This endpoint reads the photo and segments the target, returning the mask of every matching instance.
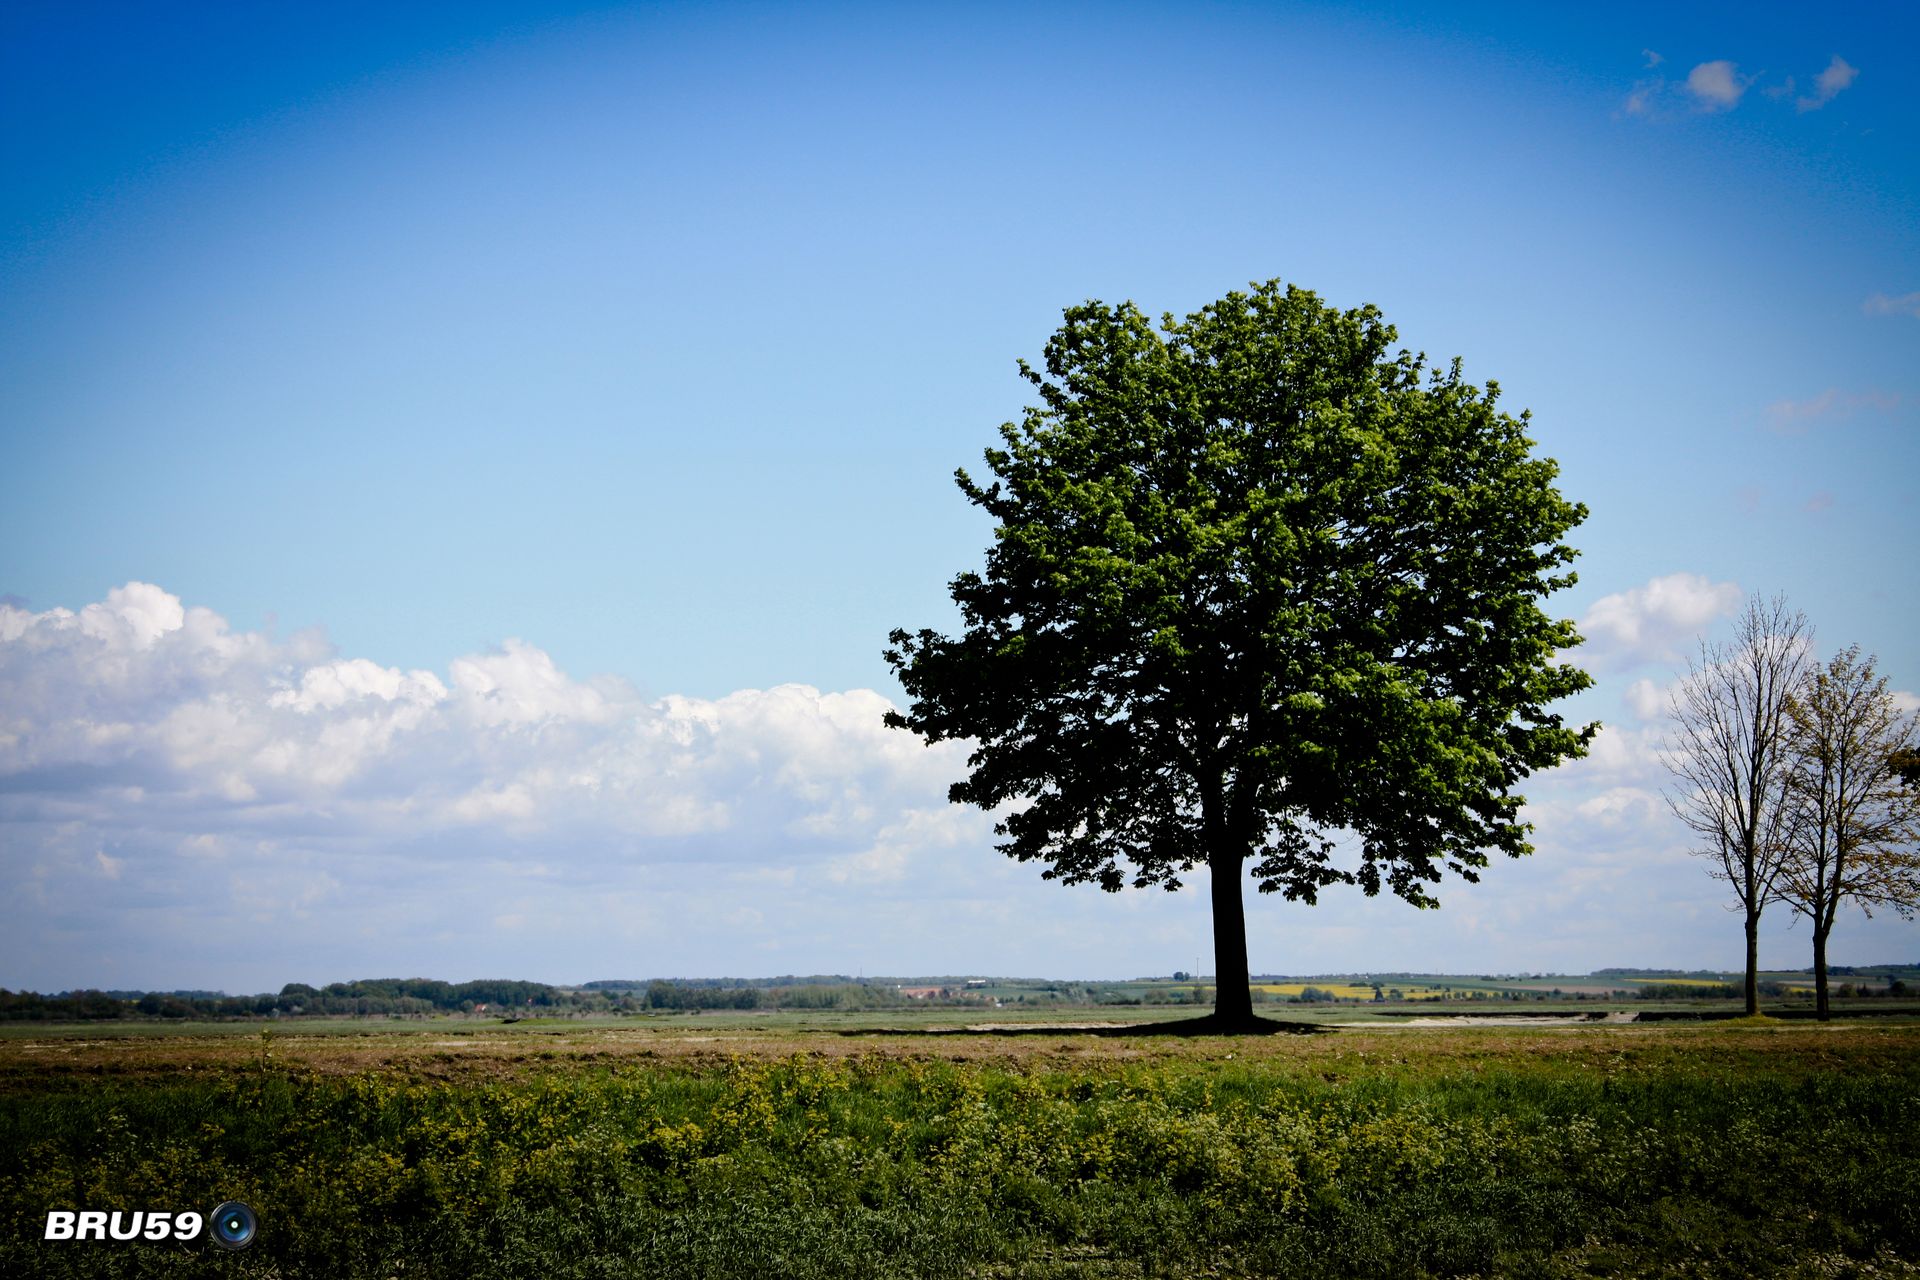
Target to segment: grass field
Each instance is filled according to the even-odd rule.
[[[1236,1038],[1122,1034],[1097,1010],[1074,1028],[991,1010],[998,1031],[977,1029],[983,1013],[715,1015],[539,1025],[335,1023],[296,1034],[177,1028],[173,1034],[120,1035],[97,1026],[0,1038],[0,1275],[844,1277],[1339,1276],[1920,1276],[1920,1026],[1914,1023],[1400,1028],[1331,1023],[1318,1034]],[[195,1245],[43,1242],[48,1209],[205,1209],[232,1196],[259,1210],[260,1243],[238,1256]]]

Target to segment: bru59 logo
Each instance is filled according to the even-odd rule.
[[[53,1210],[48,1212],[45,1240],[192,1241],[204,1232],[215,1245],[231,1251],[247,1248],[257,1235],[257,1220],[251,1208],[238,1201],[227,1201],[215,1208],[209,1216],[191,1211],[150,1210],[146,1211]]]

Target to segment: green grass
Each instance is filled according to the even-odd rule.
[[[1251,1043],[1207,1037],[1135,1058],[1126,1043],[1060,1035],[1026,1058],[969,1040],[961,1061],[932,1057],[928,1041],[854,1043],[850,1057],[778,1048],[786,1056],[672,1060],[635,1057],[439,1080],[412,1068],[330,1071],[213,1056],[135,1081],[92,1074],[97,1058],[0,1092],[0,1275],[333,1277],[1358,1276],[1920,1275],[1920,1030],[1758,1027],[1599,1033],[1352,1033]],[[196,1246],[43,1243],[49,1208],[205,1208],[227,1196],[249,1201],[263,1223],[258,1246],[234,1257]],[[840,1019],[816,1019],[838,1049]]]

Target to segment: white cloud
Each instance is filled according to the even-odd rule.
[[[799,685],[646,703],[622,680],[575,681],[541,649],[521,641],[452,662],[447,679],[335,654],[314,634],[281,641],[260,633],[231,634],[224,620],[148,584],[131,583],[77,613],[0,606],[0,823],[64,822],[100,832],[137,831],[164,840],[167,856],[205,863],[250,840],[288,839],[337,859],[372,850],[392,865],[436,861],[450,841],[475,853],[492,850],[580,869],[693,858],[750,864],[777,854],[783,866],[810,860],[820,876],[854,858],[872,870],[910,856],[921,841],[950,842],[948,827],[915,816],[946,812],[945,787],[964,770],[964,745],[931,748],[881,721],[890,704],[874,691],[827,693]],[[98,863],[99,870],[131,884],[141,878],[130,854]]]
[[[1737,105],[1749,82],[1739,76],[1736,64],[1727,60],[1717,60],[1696,65],[1689,74],[1685,83],[1686,90],[1692,94],[1699,109],[1714,112],[1730,110]]]
[[[833,860],[828,869],[828,876],[836,882],[880,882],[899,881],[907,874],[917,854],[957,846],[976,834],[975,817],[959,809],[947,808],[912,810],[878,832],[868,848]]]
[[[1664,800],[1658,790],[1646,787],[1613,787],[1579,803],[1574,809],[1580,817],[1608,828],[1643,825],[1663,821],[1668,811]]]
[[[1736,611],[1744,595],[1736,583],[1714,583],[1700,575],[1681,572],[1652,579],[1645,585],[1604,597],[1592,604],[1578,626],[1588,645],[1581,650],[1583,663],[1601,668],[1623,669],[1647,662],[1672,662],[1681,656],[1711,623]]]
[[[271,702],[277,706],[291,706],[300,711],[335,710],[359,699],[376,698],[389,703],[400,701],[429,705],[449,696],[446,687],[431,673],[420,671],[403,674],[395,669],[384,668],[365,659],[352,659],[309,667],[302,675],[298,688],[283,690],[273,695]]]
[[[1867,314],[1878,315],[1900,314],[1920,318],[1920,291],[1897,296],[1877,292],[1868,297],[1863,304],[1863,309]]]
[[[452,801],[440,811],[444,816],[459,822],[487,823],[510,819],[526,819],[535,816],[536,804],[532,793],[524,783],[513,783],[504,786],[482,785]]]
[[[134,582],[110,591],[105,602],[86,606],[79,615],[80,628],[89,634],[104,637],[128,636],[137,647],[149,647],[168,632],[181,629],[185,623],[185,612],[178,599],[152,585]]]
[[[1663,725],[1656,723],[1637,728],[1604,725],[1589,745],[1587,757],[1561,768],[1566,777],[1588,786],[1657,788],[1666,777],[1660,757]],[[1664,714],[1664,698],[1660,710]]]
[[[1643,62],[1644,67],[1649,69],[1660,65],[1665,59],[1661,54],[1650,48],[1642,49]]]
[[[1798,111],[1805,112],[1819,109],[1852,84],[1859,71],[1836,54],[1816,79],[1814,93],[1797,99],[1796,104]]]
[[[457,659],[450,665],[451,680],[472,720],[491,727],[531,725],[547,721],[578,721],[602,724],[616,713],[599,690],[574,682],[558,670],[548,654],[519,640],[509,639],[500,651]]]
[[[1665,714],[1668,708],[1669,691],[1651,680],[1643,678],[1629,684],[1624,696],[1626,704],[1637,718],[1644,721],[1654,719]]]

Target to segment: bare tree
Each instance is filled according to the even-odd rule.
[[[1746,943],[1744,996],[1747,1015],[1758,1013],[1758,927],[1764,907],[1773,899],[1789,847],[1787,827],[1793,817],[1786,797],[1788,702],[1808,670],[1812,628],[1802,613],[1789,610],[1783,596],[1764,603],[1757,595],[1748,600],[1730,645],[1702,644],[1699,658],[1673,692],[1670,708],[1672,731],[1661,754],[1678,785],[1666,794],[1670,808],[1696,835],[1694,853],[1708,861],[1710,874],[1729,883],[1744,919]]]
[[[1885,677],[1876,676],[1873,656],[1862,659],[1857,645],[1841,651],[1823,668],[1809,672],[1789,703],[1787,794],[1791,811],[1789,850],[1779,880],[1779,898],[1812,923],[1818,1017],[1830,1018],[1826,947],[1841,904],[1850,900],[1870,915],[1873,907],[1886,907],[1910,918],[1920,904],[1920,792],[1902,786],[1901,765],[1915,753],[1917,716],[1901,714]]]

